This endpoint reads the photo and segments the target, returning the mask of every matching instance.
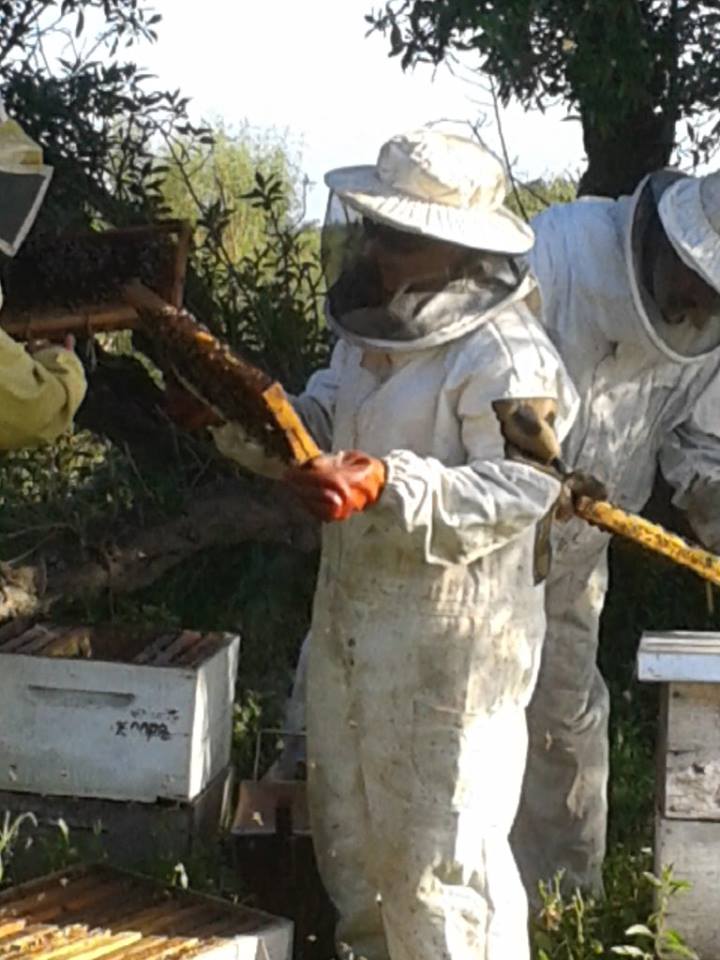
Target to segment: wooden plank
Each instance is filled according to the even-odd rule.
[[[701,633],[677,631],[665,633],[646,633],[642,636],[637,660],[638,678],[642,681],[653,682],[720,683],[720,633]]]
[[[658,817],[656,823],[655,870],[658,875],[665,866],[672,866],[674,878],[689,881],[692,885],[690,890],[680,893],[670,901],[668,924],[682,935],[688,945],[698,952],[700,960],[720,960],[720,824],[703,822],[674,820]]]
[[[235,836],[253,836],[274,835],[278,830],[278,810],[289,810],[291,828],[294,834],[310,835],[310,827],[305,781],[252,781],[246,780],[240,782],[238,802],[234,820],[231,831]]]
[[[22,340],[43,339],[54,340],[59,339],[68,333],[83,335],[91,335],[98,332],[108,332],[136,328],[139,324],[137,312],[128,304],[113,304],[79,307],[73,311],[67,310],[41,314],[34,313],[26,318],[20,319],[5,318],[1,328],[14,338]]]
[[[720,685],[699,683],[695,684],[670,684],[664,699],[662,728],[663,734],[660,740],[660,792],[661,812],[670,819],[720,821]]]

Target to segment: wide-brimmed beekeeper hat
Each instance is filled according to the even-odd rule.
[[[22,129],[18,123],[7,116],[2,99],[0,97],[0,251],[8,256],[14,256],[33,224],[42,203],[52,176],[52,168],[43,163],[43,150]]]
[[[683,177],[667,189],[662,196],[658,205],[658,212],[667,237],[681,260],[715,290],[720,291],[720,171],[701,177]]]
[[[455,243],[475,249],[518,255],[529,252],[534,242],[533,232],[526,224],[503,205],[508,188],[503,165],[494,154],[478,142],[427,127],[416,131],[393,137],[381,147],[376,164],[335,169],[326,174],[325,181],[330,190],[345,203],[361,214],[404,231]]]

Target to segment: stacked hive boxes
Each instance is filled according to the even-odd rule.
[[[131,863],[140,855],[185,856],[194,837],[218,826],[227,806],[234,689],[240,642],[236,636],[179,631],[158,637],[128,630],[71,629],[42,624],[27,630],[6,627],[0,634],[0,808],[20,811],[33,810],[44,821],[63,819],[72,828],[104,834],[109,852]]]
[[[658,755],[655,868],[658,875],[665,866],[672,866],[674,878],[689,881],[691,888],[672,899],[668,922],[704,960],[716,960],[720,955],[720,748],[720,634],[676,633],[643,635],[638,660],[638,673],[641,680],[662,684]]]

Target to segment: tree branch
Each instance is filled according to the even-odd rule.
[[[317,527],[280,492],[274,489],[271,493],[256,491],[250,481],[234,480],[200,489],[180,517],[149,528],[135,531],[119,544],[96,550],[97,556],[80,563],[66,559],[49,571],[42,560],[33,566],[15,567],[0,563],[0,622],[12,618],[45,616],[61,603],[88,598],[107,592],[116,595],[132,593],[151,585],[173,568],[202,551],[218,546],[232,546],[251,541],[290,544],[300,551],[309,552],[317,548],[319,541]]]
[[[26,0],[24,8],[10,34],[7,40],[0,49],[0,66],[12,50],[21,40],[33,23],[37,21],[48,5],[43,5],[39,10],[36,0]]]
[[[504,131],[495,82],[493,78],[489,77],[492,96],[493,108],[496,123],[505,165],[513,194],[519,210],[524,220],[529,223],[529,218],[521,198],[513,172],[506,141]]]

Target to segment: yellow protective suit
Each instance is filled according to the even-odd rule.
[[[48,347],[31,356],[27,351],[0,329],[0,450],[11,450],[53,441],[68,429],[85,395],[86,383],[82,364],[72,352],[58,347]]]
[[[86,382],[82,366],[73,352],[53,346],[31,355],[0,328],[0,451],[11,450],[53,441],[69,427],[86,391]],[[7,116],[3,102],[0,97],[0,251],[9,257],[14,255],[35,220],[52,175],[52,169],[44,165],[42,148],[25,134],[19,124]],[[0,290],[0,309],[2,305],[2,290]]]

